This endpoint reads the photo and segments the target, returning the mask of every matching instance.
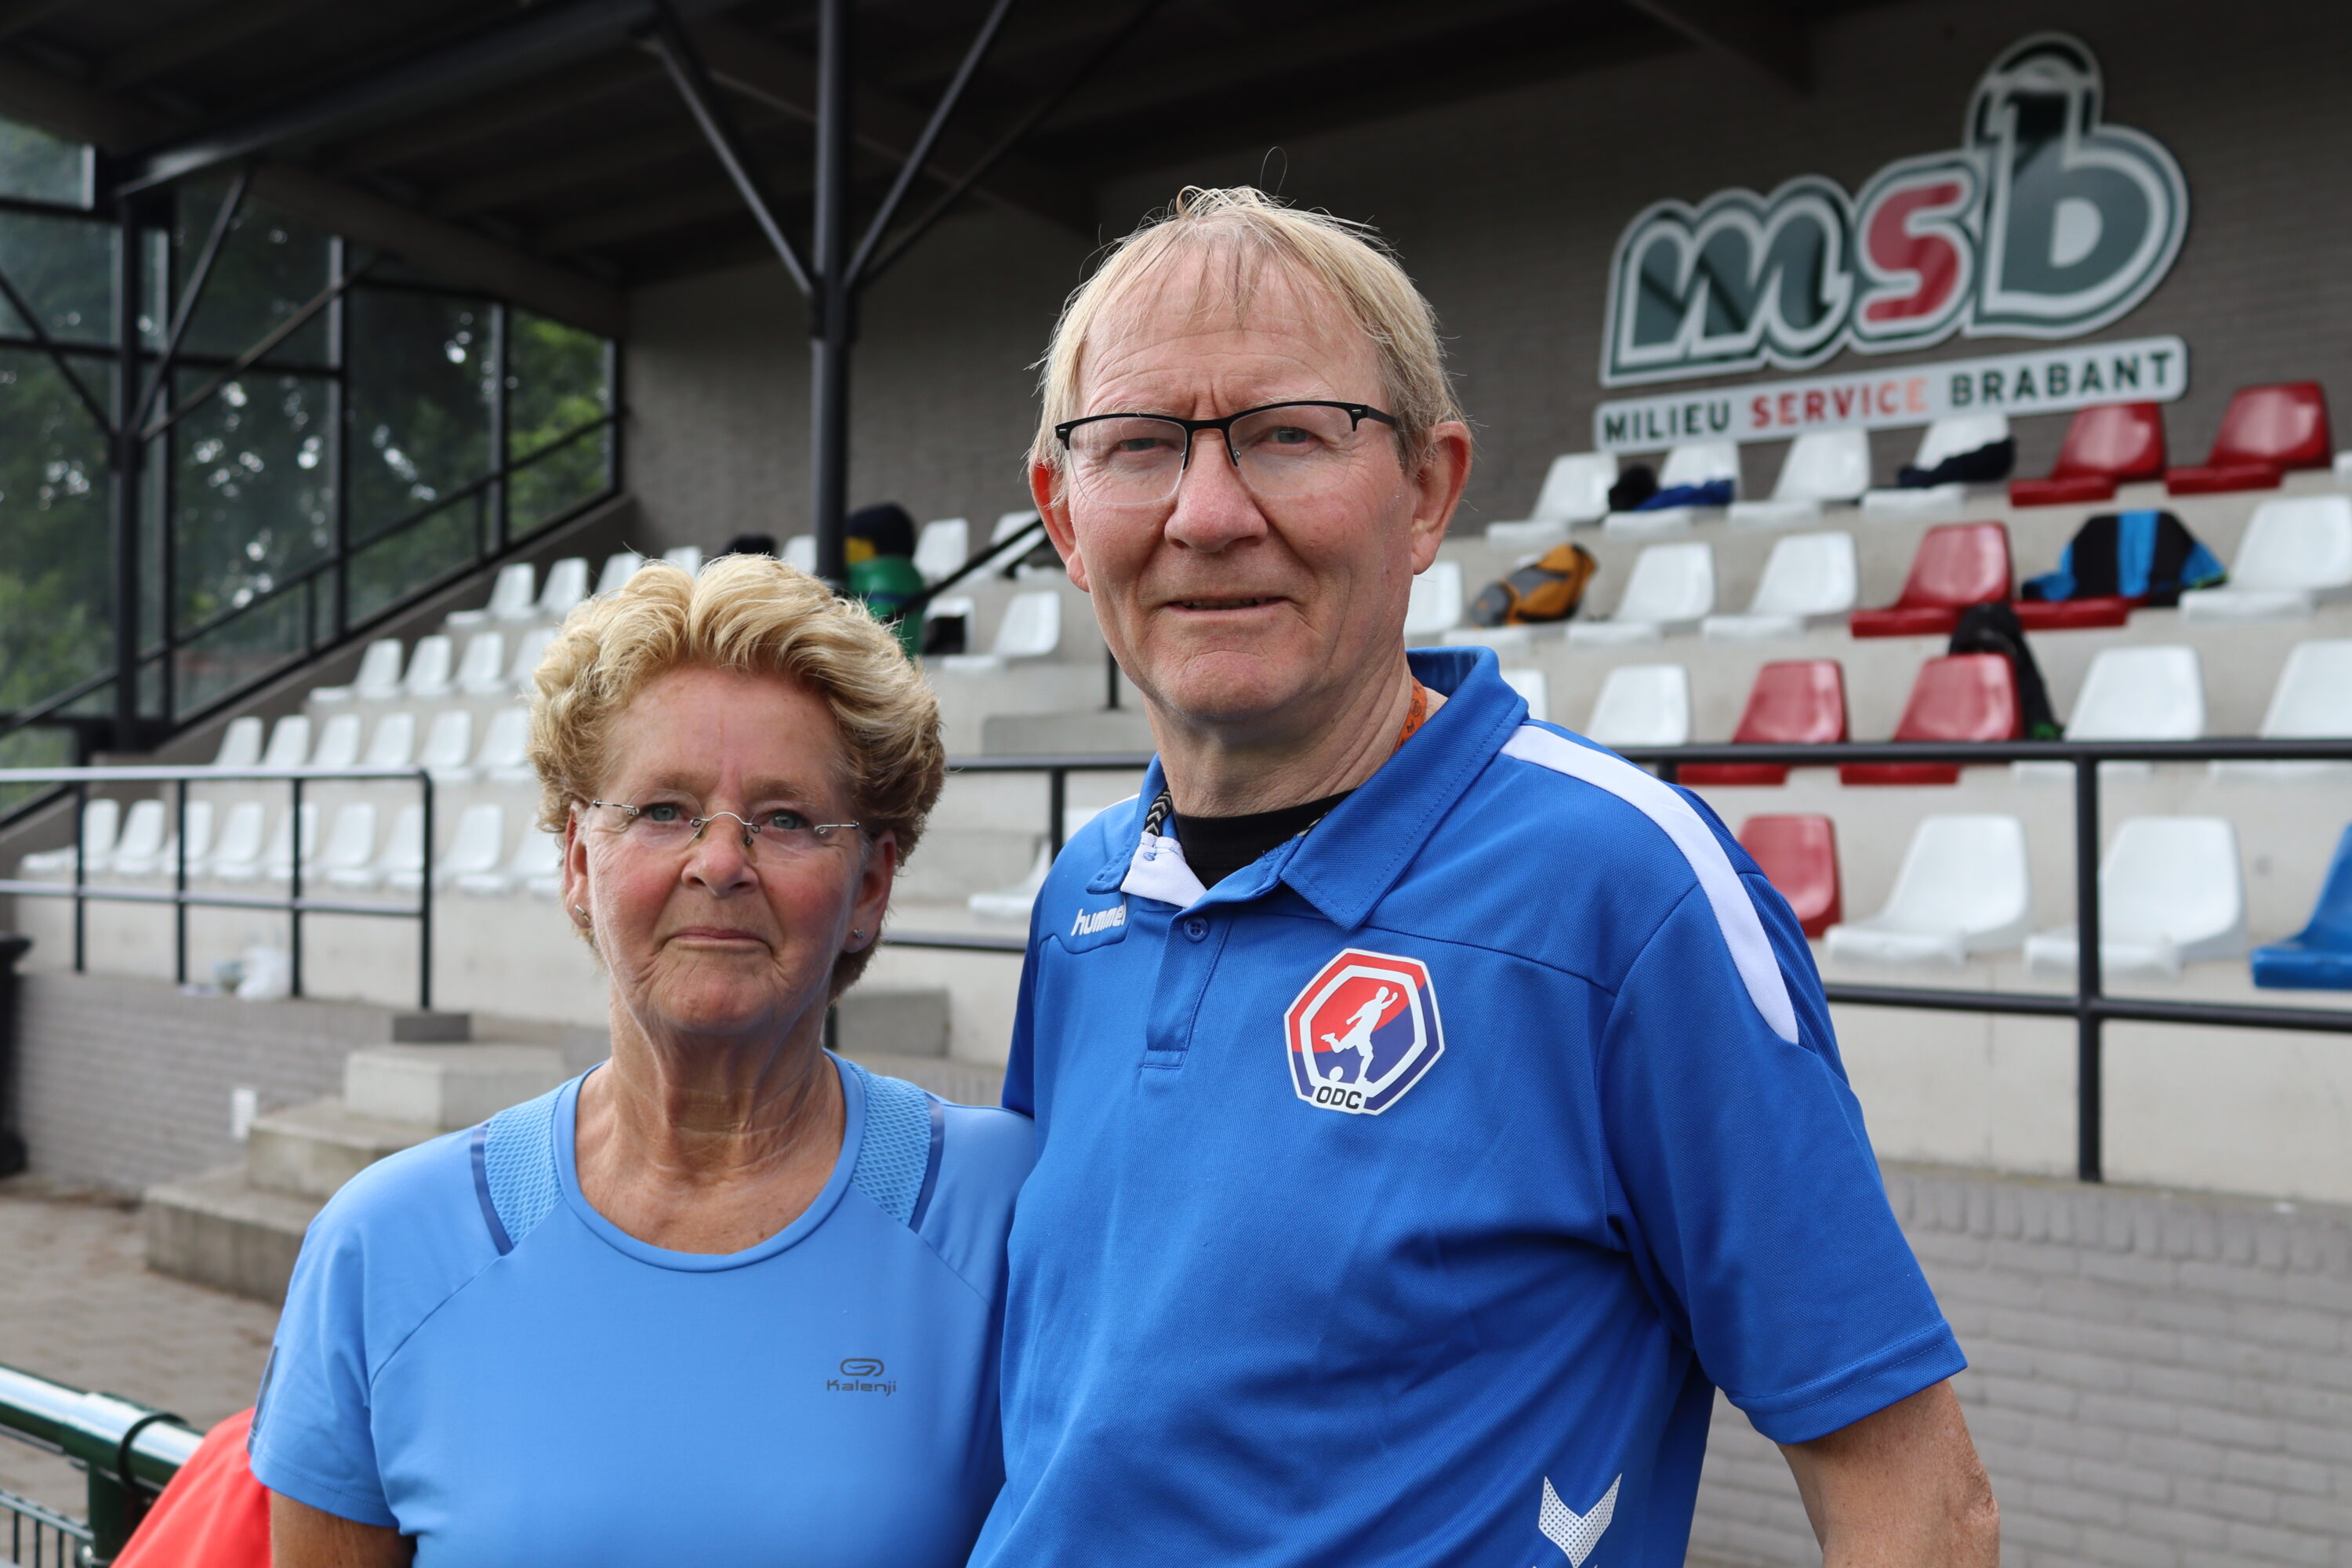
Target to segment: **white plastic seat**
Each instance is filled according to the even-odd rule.
[[[2196,740],[2206,734],[2206,715],[2200,654],[2187,645],[2147,645],[2104,649],[2094,658],[2063,732],[2066,740],[2078,742]],[[2072,782],[2075,769],[2065,763],[2013,763],[2015,777],[2036,782]],[[2142,762],[2110,762],[2100,764],[2103,774],[2145,776],[2151,769]]]
[[[310,721],[306,715],[293,714],[279,718],[272,730],[269,743],[260,762],[261,767],[294,769],[303,767],[310,757],[312,736]]]
[[[2352,638],[2303,641],[2290,651],[2270,700],[2259,733],[2262,739],[2352,739]],[[2233,781],[2337,776],[2352,764],[2313,760],[2276,762],[2214,762],[2210,765],[2214,778]]]
[[[1727,519],[1735,528],[1777,528],[1818,525],[1825,504],[1857,502],[1870,486],[1871,462],[1867,432],[1858,429],[1816,431],[1798,437],[1791,444],[1769,500],[1733,502]]]
[[[960,517],[925,522],[917,542],[912,562],[927,584],[936,584],[965,562],[971,550],[969,520]]]
[[[378,809],[373,802],[360,801],[347,804],[338,812],[320,861],[320,869],[328,882],[338,887],[368,886],[366,868],[374,855]]]
[[[310,765],[315,768],[349,768],[358,765],[364,723],[358,713],[343,712],[331,715],[320,731],[317,747],[310,761]]]
[[[1019,544],[1009,542],[1038,521],[1039,513],[1033,509],[1006,511],[996,519],[991,529],[991,544],[994,549],[986,565],[980,570],[982,574],[1005,571],[1034,546],[1035,541]]]
[[[2333,472],[2336,483],[2352,488],[2352,449],[2336,452],[2333,466]]]
[[[120,833],[111,848],[106,868],[114,876],[142,877],[152,874],[158,868],[167,835],[167,811],[164,800],[151,797],[134,801],[122,820]]]
[[[1050,846],[1040,840],[1033,866],[1021,881],[1010,887],[970,894],[966,904],[972,914],[987,920],[1010,922],[1025,922],[1029,918],[1034,901],[1050,873],[1053,858]]]
[[[446,709],[435,715],[417,764],[429,771],[437,783],[461,783],[470,779],[474,773],[468,763],[472,748],[473,715],[465,709]]]
[[[1686,743],[1690,735],[1690,695],[1687,670],[1681,665],[1622,666],[1610,671],[1597,697],[1584,731],[1586,738],[1611,747],[1671,746]]]
[[[1932,468],[1948,458],[2011,438],[2010,426],[2004,414],[1947,417],[1929,424],[1911,466],[1924,469]],[[1949,516],[1968,503],[1969,488],[1966,483],[1956,482],[1914,489],[1872,489],[1863,496],[1864,516],[1876,521]]]
[[[505,688],[505,637],[500,631],[486,631],[475,634],[468,641],[456,674],[455,682],[458,689],[468,695],[490,695]]]
[[[488,621],[528,619],[533,615],[535,572],[530,563],[510,563],[498,571],[488,602],[481,608],[454,612],[446,618],[448,625],[457,627],[476,626]]]
[[[599,596],[613,593],[624,587],[644,563],[644,557],[635,551],[622,550],[607,556],[601,569],[595,591]]]
[[[275,881],[289,879],[293,868],[296,813],[282,810],[278,816],[268,850],[259,866],[244,877],[230,878],[225,868],[216,868],[216,874],[231,879],[252,879],[256,876]],[[313,802],[304,802],[299,810],[300,857],[306,869],[316,861],[319,837],[319,806]]]
[[[1464,595],[1464,574],[1459,562],[1440,558],[1412,581],[1403,631],[1407,637],[1434,637],[1450,630],[1461,622]]]
[[[92,875],[104,868],[113,850],[121,822],[121,805],[118,800],[103,797],[89,801],[83,807],[81,838],[85,869]],[[69,872],[74,868],[76,850],[70,843],[58,849],[27,855],[20,862],[21,869],[27,874]]]
[[[1570,620],[1566,635],[1570,645],[1613,646],[1658,640],[1669,629],[1688,629],[1713,611],[1715,595],[1714,557],[1711,546],[1702,541],[1651,545],[1637,557],[1618,605],[1607,621]]]
[[[2179,978],[2186,962],[2240,957],[2249,950],[2244,891],[2235,826],[2226,818],[2204,816],[2151,816],[2128,819],[2120,826],[2103,859],[2099,873],[2100,961],[2105,975]],[[2070,924],[2030,937],[2024,947],[2030,973],[2073,977],[2080,957],[2077,928]]]
[[[424,816],[422,804],[412,803],[402,806],[383,844],[381,854],[371,864],[336,877],[337,886],[357,889],[386,887],[398,891],[415,891],[421,887],[424,860]]]
[[[225,880],[250,880],[257,877],[264,847],[268,811],[262,801],[248,799],[234,803],[226,814],[216,849],[205,864],[205,872]]]
[[[192,800],[187,803],[184,815],[188,875],[192,879],[205,874],[210,856],[215,821],[215,804],[205,800]],[[167,835],[152,869],[152,874],[163,876],[175,875],[178,867],[180,841],[176,835]]]
[[[1589,452],[1563,455],[1553,459],[1531,515],[1528,519],[1494,522],[1486,530],[1486,542],[1497,547],[1525,549],[1557,543],[1574,527],[1600,521],[1609,511],[1608,493],[1618,479],[1618,459],[1613,453]]]
[[[683,545],[671,548],[664,552],[662,559],[667,563],[678,567],[689,575],[698,574],[703,563],[703,552],[697,545]]]
[[[554,898],[561,877],[561,838],[526,823],[510,858],[501,868],[460,873],[454,879],[458,891],[476,897],[498,897],[528,890],[549,899]]]
[[[378,769],[399,769],[412,766],[415,753],[416,722],[415,714],[407,710],[385,713],[379,721],[362,762],[365,767]]]
[[[2305,618],[2314,614],[2319,601],[2352,586],[2352,496],[2326,494],[2273,498],[2256,507],[2225,586],[2185,592],[2179,602],[2183,617],[2189,621],[2240,622]]]
[[[1720,642],[1756,642],[1799,637],[1813,618],[1840,616],[1853,609],[1858,595],[1858,563],[1854,538],[1850,532],[1840,531],[1789,535],[1775,542],[1746,615],[1707,616],[1701,625],[1706,640]]]
[[[480,751],[473,763],[476,775],[497,784],[532,784],[537,776],[528,759],[529,710],[520,705],[499,710],[489,720]]]
[[[252,768],[257,763],[262,752],[265,731],[264,721],[257,716],[243,715],[233,719],[224,730],[212,766],[223,770],[241,770]]]
[[[1661,490],[1729,479],[1736,494],[1739,477],[1738,447],[1735,442],[1685,443],[1671,448],[1657,478]],[[1714,509],[1683,506],[1645,510],[1609,511],[1603,521],[1604,532],[1643,535],[1683,531],[1690,528],[1703,510],[1711,512]]]
[[[309,695],[313,703],[331,704],[356,700],[384,701],[399,696],[404,648],[399,638],[380,638],[367,645],[352,686],[313,689]]]
[[[516,656],[509,675],[516,690],[527,696],[535,692],[535,673],[548,648],[557,635],[557,628],[543,626],[530,628],[519,635]]]
[[[551,564],[535,607],[538,617],[548,620],[560,620],[587,597],[589,584],[587,560],[583,557],[565,557]]]
[[[2016,947],[2031,928],[2032,889],[2023,823],[2016,816],[1999,815],[1937,815],[1926,817],[1915,830],[1886,905],[1867,920],[1832,926],[1827,933],[1828,951],[1833,959],[1899,966],[1962,969],[1969,955]]]
[[[939,661],[941,668],[952,674],[976,674],[1001,671],[1013,661],[1037,658],[1051,654],[1058,645],[1061,624],[1061,597],[1057,592],[1048,589],[1017,594],[1008,602],[989,653],[946,656]]]
[[[478,803],[467,805],[460,815],[448,855],[435,867],[436,886],[447,887],[468,876],[495,874],[503,845],[504,809],[497,803]]]
[[[454,661],[454,642],[448,636],[437,634],[419,637],[411,650],[408,666],[402,683],[402,694],[410,699],[430,700],[446,696],[450,692]]]
[[[1536,721],[1549,721],[1549,692],[1547,673],[1542,668],[1507,668],[1500,672],[1505,682],[1527,702],[1529,717]]]
[[[817,542],[813,534],[793,535],[785,541],[781,556],[782,562],[804,573],[814,574],[817,567]]]

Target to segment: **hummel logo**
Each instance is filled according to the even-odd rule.
[[[1121,903],[1091,912],[1080,910],[1076,916],[1069,934],[1073,937],[1091,934],[1108,929],[1123,926],[1127,917],[1127,906]]]
[[[1604,1496],[1584,1514],[1580,1515],[1563,1502],[1548,1476],[1544,1479],[1538,1522],[1539,1531],[1563,1552],[1572,1568],[1581,1568],[1611,1522],[1622,1475],[1612,1480]]]

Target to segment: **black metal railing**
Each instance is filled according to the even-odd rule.
[[[1718,763],[1819,768],[1851,763],[1985,765],[2021,761],[2069,765],[2074,773],[2074,898],[2078,958],[2074,994],[1825,983],[1824,993],[1832,1004],[2074,1019],[2077,1063],[2076,1167],[2079,1180],[2100,1182],[2104,1168],[2104,1026],[2111,1021],[2352,1034],[2352,1010],[2110,996],[2105,991],[2098,904],[2102,763],[2352,762],[2352,740],[2210,740],[2182,742],[1843,742],[1830,744],[1727,743],[1623,749],[1620,754],[1673,782],[1682,766]],[[1061,849],[1067,776],[1076,772],[1139,772],[1150,759],[1143,756],[971,758],[950,763],[950,774],[1045,773],[1048,780],[1048,839],[1055,855]],[[884,942],[909,947],[1021,953],[1026,941],[1007,935],[886,931]]]
[[[0,1435],[61,1457],[87,1473],[86,1516],[78,1520],[30,1500],[0,1490],[0,1521],[5,1521],[10,1562],[25,1568],[102,1568],[118,1555],[149,1504],[191,1457],[202,1436],[177,1416],[110,1394],[82,1390],[0,1364]]]
[[[127,766],[104,768],[0,770],[0,784],[48,784],[71,796],[74,804],[71,879],[65,882],[26,878],[0,879],[0,895],[72,900],[72,969],[79,973],[87,969],[87,907],[94,902],[170,906],[173,910],[175,983],[189,982],[188,911],[194,907],[284,912],[288,918],[291,994],[304,993],[303,918],[309,914],[411,919],[418,927],[417,1008],[432,1009],[435,785],[429,771],[422,768],[220,768],[203,766]],[[316,859],[303,834],[303,795],[309,784],[403,780],[417,785],[421,808],[421,858],[416,899],[413,904],[318,898],[305,893],[305,879]],[[289,846],[282,895],[191,889],[187,824],[190,785],[255,782],[285,784],[290,795],[284,824]],[[168,784],[173,787],[172,886],[155,888],[90,882],[87,809],[95,785]]]

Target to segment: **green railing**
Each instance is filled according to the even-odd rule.
[[[201,1436],[175,1416],[114,1395],[75,1388],[0,1364],[0,1434],[61,1457],[87,1473],[87,1515],[79,1521],[0,1489],[0,1532],[6,1534],[9,1559],[26,1568],[101,1568],[119,1553],[149,1504],[194,1452]]]

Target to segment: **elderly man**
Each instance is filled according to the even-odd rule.
[[[1067,306],[1049,356],[1031,484],[1055,542],[1147,707],[1160,751],[1137,802],[1104,814],[1068,846],[1035,903],[1005,1102],[1035,1117],[1041,1152],[1013,1227],[1004,1377],[1007,1480],[972,1561],[989,1567],[1680,1564],[1717,1387],[1783,1447],[1830,1564],[1993,1563],[1996,1510],[1948,1381],[1964,1361],[1888,1208],[1805,944],[1784,903],[1696,798],[1529,716],[1485,650],[1405,651],[1408,585],[1435,554],[1471,461],[1427,306],[1392,259],[1353,226],[1244,191],[1192,191],[1119,247]]]

